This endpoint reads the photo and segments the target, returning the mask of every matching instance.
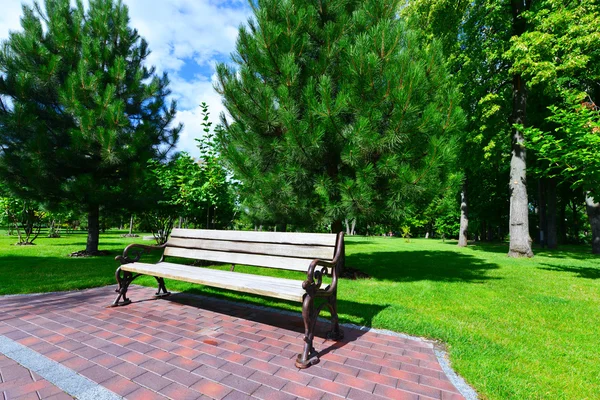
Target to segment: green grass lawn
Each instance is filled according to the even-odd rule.
[[[506,245],[480,245],[459,249],[454,241],[414,239],[409,243],[397,238],[380,238],[348,237],[347,242],[347,265],[368,273],[372,279],[353,281],[343,279],[339,285],[339,310],[343,321],[392,330],[439,340],[446,344],[454,367],[485,399],[595,399],[600,397],[600,353],[598,349],[600,324],[600,258],[590,255],[588,247],[564,247],[559,251],[536,250],[535,259],[508,259]],[[75,234],[56,239],[39,238],[36,246],[11,246],[16,239],[0,235],[0,294],[26,293],[86,288],[114,283],[115,256],[127,244],[141,239],[125,239],[112,232],[101,236],[101,248],[113,252],[110,257],[71,259],[67,254],[85,247],[85,234]],[[166,288],[225,297],[299,311],[299,305],[260,297],[234,293],[168,280]],[[271,270],[239,267],[235,270],[271,273]],[[154,278],[142,278],[139,283],[155,286]],[[287,270],[280,275],[302,278]]]

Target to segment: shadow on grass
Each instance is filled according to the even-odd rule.
[[[538,248],[533,250],[536,255],[560,259],[592,260],[596,260],[600,262],[600,256],[591,253],[591,245],[578,245],[580,246],[569,245],[555,250],[544,249]]]
[[[468,248],[473,250],[478,251],[489,253],[503,254],[508,254],[508,243],[502,242],[475,242],[469,241]],[[457,245],[457,241],[447,241],[443,244],[454,246],[456,249]]]
[[[562,245],[557,249],[550,249],[539,247],[539,245],[533,245],[533,251],[535,256],[541,256],[562,259],[591,260],[600,260],[599,256],[591,253],[591,249],[590,245],[580,244],[582,245]],[[500,242],[494,242],[486,243],[482,242],[472,243],[474,244],[469,243],[469,248],[477,251],[481,251],[489,253],[507,254],[509,247],[508,243]],[[452,242],[446,242],[446,244],[456,246],[456,241]]]
[[[577,277],[589,279],[600,279],[600,268],[577,267],[558,266],[544,263],[540,265],[547,266],[538,268],[547,271],[562,272],[566,272],[573,273],[577,275]]]
[[[407,251],[389,252],[357,253],[347,256],[346,265],[350,267],[359,269],[374,278],[381,280],[387,280],[399,282],[407,282],[425,280],[455,282],[459,281],[479,283],[490,279],[498,279],[487,276],[487,272],[499,268],[497,265],[485,262],[473,256],[452,251],[438,251]]]

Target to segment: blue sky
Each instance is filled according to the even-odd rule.
[[[177,148],[198,157],[195,141],[202,133],[199,103],[206,102],[209,106],[212,121],[216,123],[220,113],[224,111],[220,97],[213,89],[214,69],[217,62],[228,62],[230,53],[234,50],[238,27],[246,22],[251,12],[246,0],[122,0],[129,7],[131,23],[148,42],[152,52],[147,64],[156,66],[158,73],[167,72],[171,80],[172,95],[178,102],[179,110],[177,120],[185,125]],[[9,30],[20,30],[21,3],[31,4],[32,0],[2,0],[0,16],[0,40],[7,39]]]

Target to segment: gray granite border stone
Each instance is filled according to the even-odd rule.
[[[57,362],[50,359],[32,350],[27,347],[0,334],[0,353],[24,366],[76,399],[85,400],[120,400],[122,397]]]

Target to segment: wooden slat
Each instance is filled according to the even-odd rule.
[[[184,273],[207,274],[215,279],[226,281],[234,279],[238,286],[260,282],[268,287],[274,285],[282,289],[279,291],[288,291],[297,292],[298,288],[301,287],[302,281],[298,280],[280,278],[243,273],[219,270],[203,267],[197,267],[165,262],[160,263],[160,267],[165,270],[176,275]],[[147,264],[151,265],[155,264]]]
[[[195,249],[199,249],[258,254],[302,258],[332,260],[334,255],[334,247],[324,246],[300,245],[261,243],[239,242],[220,240],[194,239],[190,238],[180,238],[171,236],[166,246]]]
[[[219,262],[240,265],[247,265],[290,270],[294,270],[306,272],[310,264],[314,260],[307,258],[295,258],[249,254],[222,252],[216,251],[191,249],[172,247],[165,247],[164,256],[170,256],[200,260]]]
[[[293,301],[297,301],[301,302],[305,292],[302,288],[302,281],[254,275],[196,267],[167,263],[163,263],[156,264],[134,263],[122,265],[120,269],[137,273],[189,282],[226,289],[267,296]]]
[[[306,233],[274,232],[238,231],[216,230],[186,229],[172,229],[171,237],[220,240],[269,243],[292,244],[326,246],[335,246],[336,242],[336,234]]]
[[[226,271],[213,270],[205,268],[177,265],[175,263],[176,268],[167,267],[162,264],[156,265],[135,263],[127,267],[134,272],[143,273],[145,274],[180,280],[233,290],[271,296],[272,297],[283,298],[295,301],[301,301],[304,291],[301,287],[302,281],[296,281],[278,278],[259,276]]]

